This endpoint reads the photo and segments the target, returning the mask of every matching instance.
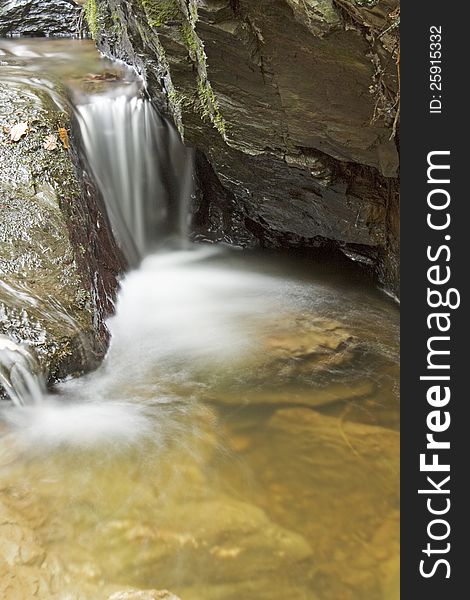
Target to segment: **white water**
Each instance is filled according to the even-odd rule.
[[[322,319],[340,319],[350,326],[352,322],[360,332],[370,330],[368,343],[376,354],[390,360],[388,344],[383,348],[381,331],[395,326],[389,321],[388,308],[381,299],[354,289],[345,292],[343,302],[338,303],[340,291],[336,284],[286,277],[286,272],[277,272],[270,260],[223,248],[195,246],[188,250],[156,252],[143,260],[139,268],[129,273],[122,282],[115,315],[108,322],[111,333],[111,345],[103,364],[94,372],[77,379],[71,379],[57,386],[54,393],[38,403],[4,410],[3,418],[20,443],[35,450],[65,445],[83,447],[105,444],[116,449],[149,442],[158,446],[175,433],[172,429],[179,424],[175,414],[186,414],[194,402],[214,401],[225,387],[242,387],[252,379],[258,381],[258,372],[264,364],[270,338],[282,335],[287,321],[293,327],[296,321]],[[364,378],[372,376],[363,371]],[[276,377],[275,369],[270,377]]]
[[[0,383],[3,387],[15,406],[20,407],[26,404],[36,404],[42,401],[45,389],[44,383],[39,368],[37,361],[31,349],[24,345],[18,344],[13,341],[4,335],[0,335]]]
[[[182,144],[177,131],[158,114],[150,101],[139,96],[136,86],[121,88],[111,93],[81,97],[75,106],[88,162],[103,194],[115,235],[131,265],[136,266],[141,258],[153,250],[161,238],[171,233],[186,239],[187,230],[188,204],[192,189],[192,152]]]

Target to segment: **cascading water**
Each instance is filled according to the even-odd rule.
[[[37,360],[31,351],[23,345],[17,344],[4,335],[0,335],[0,383],[11,400],[17,407],[41,403],[45,393],[45,388]]]
[[[149,253],[164,236],[172,235],[182,240],[187,238],[188,215],[188,204],[192,189],[192,151],[183,145],[176,130],[160,116],[150,101],[143,97],[136,84],[107,93],[78,97],[75,108],[88,161],[103,194],[115,235],[131,265],[136,265],[142,257]]]

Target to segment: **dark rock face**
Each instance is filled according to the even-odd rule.
[[[90,178],[77,151],[69,114],[58,107],[47,93],[26,83],[0,83],[0,333],[19,343],[26,343],[37,355],[42,370],[49,381],[95,368],[106,352],[109,336],[104,319],[112,312],[118,276],[123,270],[123,261],[114,241],[100,197]],[[71,148],[61,143],[57,134],[58,128],[70,131]],[[48,146],[51,137],[54,143]]]
[[[18,34],[36,36],[70,35],[75,35],[80,27],[81,7],[73,0],[2,0],[0,7],[0,35],[2,36]]]
[[[95,29],[101,49],[134,65],[146,78],[150,92],[174,121],[187,143],[195,145],[206,159],[198,160],[199,182],[203,197],[196,205],[196,233],[211,239],[284,248],[334,246],[355,259],[372,265],[389,291],[398,292],[398,152],[392,132],[397,110],[396,36],[396,1],[320,0],[148,0],[97,0]],[[215,176],[208,175],[209,164]]]

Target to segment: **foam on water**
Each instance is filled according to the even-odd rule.
[[[71,379],[56,386],[55,393],[32,406],[4,409],[3,417],[10,431],[15,431],[23,443],[40,448],[61,445],[90,447],[94,444],[137,445],[151,441],[158,443],[163,428],[175,426],[162,407],[174,406],[183,412],[185,404],[213,398],[221,381],[243,381],[245,377],[254,377],[267,352],[266,340],[273,334],[272,330],[286,319],[291,324],[307,313],[310,319],[339,319],[371,329],[369,351],[394,361],[395,357],[389,345],[381,342],[380,327],[389,328],[387,306],[380,298],[375,305],[370,298],[368,309],[364,310],[363,297],[350,291],[341,301],[338,289],[326,282],[295,279],[273,269],[273,262],[224,248],[194,246],[187,250],[158,252],[146,257],[137,269],[128,273],[122,282],[115,314],[108,323],[111,334],[111,345],[105,360],[96,371],[76,379]],[[370,323],[372,314],[380,336],[374,339]]]
[[[4,410],[2,415],[4,420],[21,446],[32,449],[36,452],[42,449],[50,449],[62,446],[89,448],[99,444],[110,444],[124,447],[148,439],[155,434],[152,421],[142,408],[135,404],[119,402],[73,403],[65,403],[63,398],[54,399],[48,398],[39,405],[24,406],[14,410]]]

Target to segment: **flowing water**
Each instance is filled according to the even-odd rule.
[[[15,343],[6,336],[0,334],[0,383],[16,407],[25,406],[25,401],[29,404],[37,404],[43,401],[45,390],[45,386],[40,374],[40,369],[34,354],[29,351],[27,347]]]
[[[9,406],[2,409],[0,432],[1,503],[19,514],[29,533],[22,536],[32,564],[46,564],[57,576],[58,598],[107,599],[115,588],[170,589],[184,600],[396,600],[398,596],[399,547],[398,308],[351,264],[209,246],[156,245],[167,223],[169,233],[182,233],[187,225],[184,206],[190,193],[190,153],[182,148],[173,131],[135,91],[136,81],[111,83],[98,92],[83,85],[84,73],[119,68],[98,60],[89,43],[43,42],[7,42],[8,51],[21,53],[15,77],[30,77],[33,69],[45,61],[80,91],[76,101],[84,143],[96,178],[102,188],[118,237],[127,254],[144,260],[123,279],[115,316],[109,322],[112,338],[108,356],[96,372],[61,384],[34,404]],[[15,390],[11,365],[28,365],[27,357],[5,340],[0,340],[1,381]]]
[[[134,85],[129,89],[117,88],[112,93],[81,96],[77,101],[76,112],[79,118],[83,141],[96,180],[102,189],[113,227],[130,264],[137,265],[140,259],[154,248],[159,239],[171,232],[183,238],[187,236],[188,202],[192,187],[192,167],[191,152],[181,142],[178,132],[161,118],[148,100],[138,97]]]

